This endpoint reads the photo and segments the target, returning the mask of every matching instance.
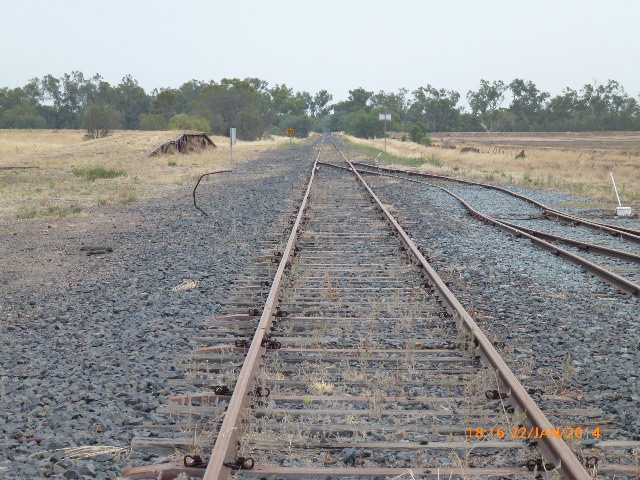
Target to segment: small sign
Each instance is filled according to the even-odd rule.
[[[379,120],[382,121],[384,120],[391,121],[391,114],[386,114],[380,113],[379,116]]]
[[[290,128],[286,130],[286,134],[290,136],[293,136],[295,132],[295,130],[291,128]]]
[[[230,133],[231,145],[235,145],[236,143],[236,128],[230,128]]]

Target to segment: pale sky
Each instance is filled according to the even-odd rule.
[[[403,0],[391,1],[367,0],[281,1],[259,0],[227,1],[167,0],[0,0],[0,87],[22,86],[31,78],[80,70],[88,77],[98,73],[114,85],[130,73],[148,92],[157,87],[176,87],[191,79],[217,81],[224,77],[254,77],[314,93],[324,88],[334,95],[334,100],[346,99],[349,89],[360,87],[374,91],[395,91],[402,87],[412,90],[425,85],[456,90],[464,97],[467,91],[478,87],[480,79],[511,81],[514,77],[533,81],[540,89],[557,95],[566,85],[579,90],[585,83],[618,80],[632,97],[640,96],[640,2],[615,0],[602,1],[580,0],[501,0]]]

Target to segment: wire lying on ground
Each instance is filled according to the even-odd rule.
[[[196,199],[196,190],[199,185],[201,181],[205,176],[210,175],[221,173],[225,173],[232,172],[232,170],[221,170],[223,171],[219,171],[206,173],[200,176],[193,190],[193,199],[194,207],[202,212],[205,216],[210,216],[199,207],[197,206]]]

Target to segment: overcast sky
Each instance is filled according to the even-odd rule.
[[[503,0],[408,0],[274,1],[266,0],[220,1],[118,0],[98,1],[76,0],[0,0],[0,87],[23,86],[30,78],[79,70],[89,77],[98,72],[109,82],[116,85],[124,75],[131,74],[148,92],[157,87],[177,87],[190,79],[219,80],[224,77],[259,77],[273,85],[278,83],[314,93],[325,88],[339,101],[347,97],[349,90],[360,86],[373,91],[395,91],[402,87],[412,90],[426,84],[459,91],[464,96],[469,89],[476,89],[480,79],[511,81],[514,77],[532,81],[542,90],[558,95],[566,85],[579,90],[585,83],[619,80],[629,94],[637,98],[640,93],[640,42],[638,38],[640,1],[543,0],[529,1]]]

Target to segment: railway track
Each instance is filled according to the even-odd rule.
[[[441,475],[463,478],[512,477],[535,478],[545,471],[576,479],[590,479],[593,472],[633,475],[636,469],[613,451],[599,466],[586,449],[569,447],[558,432],[568,424],[593,431],[606,423],[600,410],[577,407],[575,398],[549,394],[520,384],[490,342],[362,178],[336,147],[325,144],[319,151],[309,185],[285,245],[276,252],[268,239],[255,276],[239,287],[238,295],[230,300],[225,315],[209,321],[207,331],[196,340],[204,344],[182,364],[190,375],[174,384],[186,390],[163,411],[198,427],[188,435],[176,422],[163,426],[164,437],[140,438],[138,446],[163,454],[178,448],[188,453],[180,461],[132,468],[124,473],[129,477],[170,479],[181,474],[204,479],[244,478],[435,478]],[[599,449],[624,449],[624,443],[599,442]],[[563,424],[552,424],[540,407],[563,420]],[[323,161],[343,168],[317,167]]]
[[[407,181],[441,189],[459,201],[472,215],[509,233],[519,237],[526,236],[539,246],[569,261],[577,264],[628,294],[640,296],[640,237],[634,229],[615,230],[610,226],[572,216],[550,209],[543,204],[524,196],[500,187],[441,176],[361,164],[354,164],[361,173],[371,174]],[[468,200],[476,192],[452,187],[460,184],[471,189],[492,190],[498,192],[493,201],[494,205],[500,204],[500,196],[509,195],[520,201],[510,214],[514,217],[521,217],[524,211],[530,218],[507,219],[486,214]],[[492,204],[485,204],[482,210],[491,209]],[[561,249],[557,245],[565,245],[569,249]],[[532,222],[538,228],[531,228]],[[576,233],[576,226],[580,231]],[[532,206],[527,209],[527,204]]]
[[[410,176],[435,179],[441,181],[480,187],[496,191],[518,199],[542,210],[545,215],[567,222],[575,226],[579,225],[600,232],[604,232],[614,236],[626,239],[635,243],[640,243],[640,230],[619,225],[610,224],[593,220],[586,219],[551,208],[542,203],[534,199],[500,186],[465,180],[447,176],[408,170],[403,170],[384,167],[358,162],[354,162],[354,166],[359,167],[365,167],[375,170],[402,174]]]

